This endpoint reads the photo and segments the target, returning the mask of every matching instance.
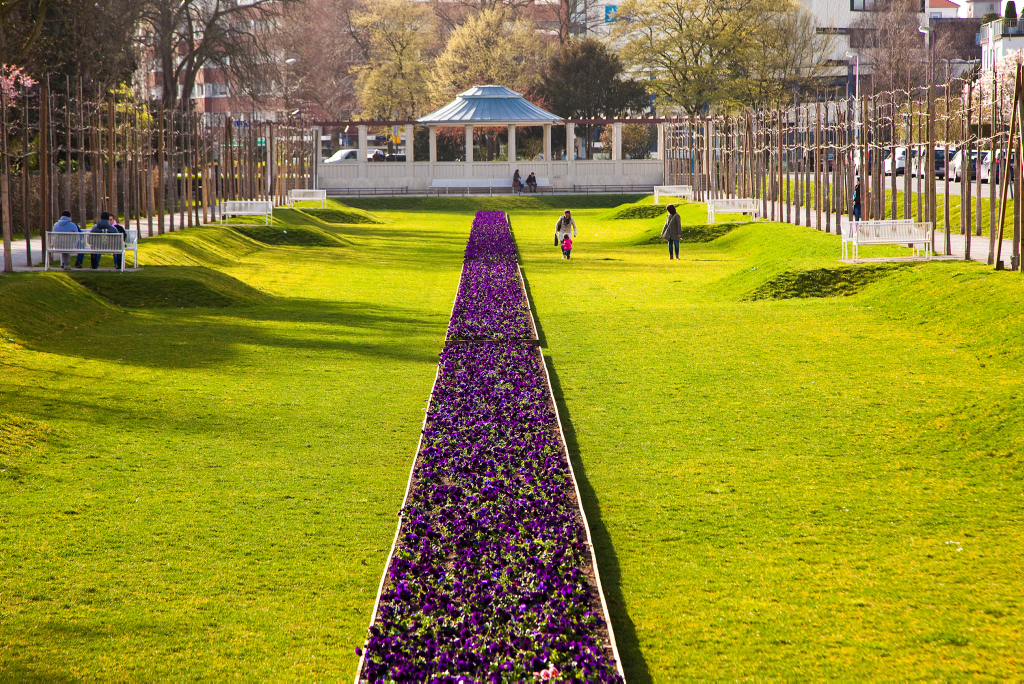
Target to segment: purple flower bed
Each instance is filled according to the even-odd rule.
[[[402,528],[365,651],[363,678],[368,681],[520,681],[538,679],[597,682],[621,682],[607,642],[599,599],[585,572],[590,559],[586,538],[537,346],[519,342],[488,344],[451,344],[444,348],[409,499],[402,513]]]
[[[528,304],[522,289],[514,241],[504,211],[477,212],[470,234],[460,285],[448,331],[449,339],[483,339],[500,340],[533,338],[534,334],[529,314]]]

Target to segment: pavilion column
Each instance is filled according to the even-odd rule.
[[[473,162],[473,125],[465,125],[465,161],[471,163]]]
[[[571,123],[566,123],[566,154],[568,169],[568,181],[575,187],[576,182],[575,161],[575,150],[576,146],[575,131],[575,124]]]
[[[613,138],[612,161],[622,161],[622,122],[615,122],[613,125]]]
[[[665,150],[666,139],[665,132],[665,127],[664,123],[657,123],[657,140],[658,158],[664,161],[666,159]]]
[[[552,156],[551,145],[551,125],[546,123],[543,127],[543,135],[544,139],[543,148],[544,159],[546,163],[550,163],[552,161],[551,154]]]
[[[516,125],[510,124],[508,127],[508,161],[513,164],[517,161],[516,132]]]
[[[406,147],[406,162],[411,164],[414,160],[414,130],[413,125],[405,125]]]
[[[436,126],[428,126],[429,138],[429,160],[432,164],[437,162],[437,146],[436,142],[437,128]]]
[[[367,140],[367,125],[357,125],[358,149],[358,174],[360,178],[367,178],[367,153],[368,149]]]

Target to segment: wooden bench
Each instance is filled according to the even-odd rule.
[[[660,204],[660,196],[676,197],[688,200],[693,200],[693,190],[692,186],[686,185],[673,185],[669,186],[654,186],[654,200],[655,204]]]
[[[859,221],[848,224],[842,231],[842,258],[847,259],[848,244],[852,245],[852,260],[859,260],[859,245],[910,245],[914,256],[918,255],[918,245],[922,245],[922,250],[927,252],[929,260],[932,256],[932,224],[928,222],[919,222],[911,220],[875,220],[871,221]]]
[[[322,189],[291,189],[288,194],[287,202],[289,206],[293,206],[296,201],[320,201],[322,208],[326,208],[326,201],[327,197],[326,190]]]
[[[264,200],[226,200],[221,202],[219,209],[221,223],[225,223],[228,216],[265,216],[265,225],[270,225],[272,221],[273,202]]]
[[[138,269],[138,231],[134,229],[127,229],[125,237],[119,233],[101,233],[81,232],[77,233],[57,232],[46,232],[46,253],[44,259],[44,271],[49,269],[51,256],[55,254],[109,254],[121,256],[121,266],[119,270],[123,271],[125,266],[127,252],[133,252],[133,267]]]
[[[708,223],[711,224],[715,222],[716,213],[746,213],[755,216],[759,216],[760,212],[760,203],[757,199],[751,198],[733,198],[731,199],[711,199],[707,201],[708,211]]]

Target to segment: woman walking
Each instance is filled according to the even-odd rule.
[[[676,210],[675,205],[670,204],[666,207],[668,212],[661,236],[668,244],[669,256],[669,260],[679,260],[679,245],[682,234],[681,223],[681,218]]]

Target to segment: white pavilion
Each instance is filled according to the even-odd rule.
[[[389,162],[367,162],[368,143],[366,134],[370,126],[392,125],[398,122],[343,122],[356,128],[359,154],[353,161],[317,165],[318,187],[329,191],[364,190],[423,192],[445,181],[457,188],[460,181],[505,180],[510,191],[513,172],[519,168],[523,178],[532,173],[558,191],[613,189],[628,186],[650,186],[663,184],[665,164],[659,159],[624,160],[622,153],[622,125],[629,120],[610,120],[602,123],[613,127],[613,142],[610,159],[592,160],[578,158],[581,145],[575,134],[576,121],[563,119],[527,101],[521,94],[502,86],[484,85],[471,88],[443,107],[413,122],[402,122],[406,152],[405,161]],[[466,141],[473,141],[474,127],[507,127],[507,161],[474,161],[473,144],[466,145],[464,161],[437,161],[437,131],[439,127],[464,127]],[[517,159],[516,133],[517,127],[543,127],[543,150],[541,158],[535,160]],[[429,132],[429,159],[414,159],[411,143],[415,126],[425,126]],[[552,159],[552,126],[565,126],[566,149],[578,152],[563,159]],[[663,124],[658,123],[658,151],[664,148]]]

